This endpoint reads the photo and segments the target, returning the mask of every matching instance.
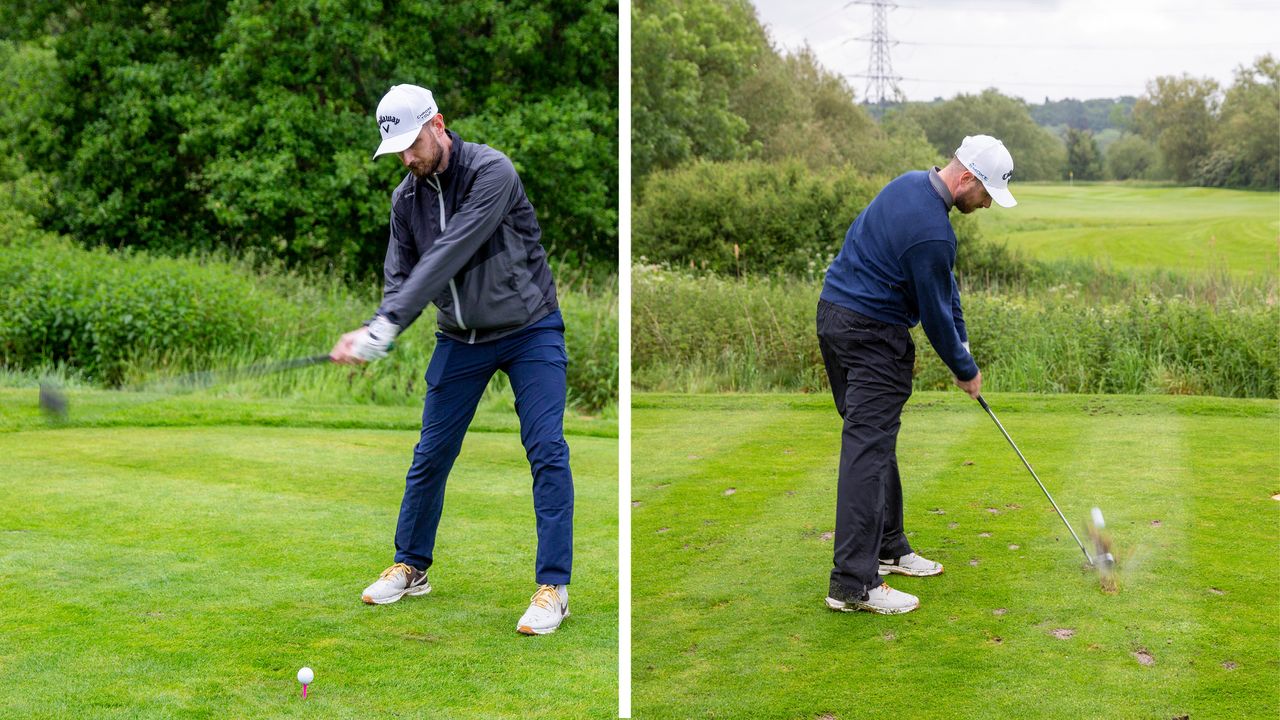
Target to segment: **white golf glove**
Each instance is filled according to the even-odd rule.
[[[961,343],[962,347],[968,352],[972,354],[970,347],[970,343],[967,341]]]
[[[392,323],[384,316],[379,315],[367,326],[368,332],[357,338],[352,347],[352,355],[366,362],[380,359],[386,357],[394,342],[400,330],[399,326]]]

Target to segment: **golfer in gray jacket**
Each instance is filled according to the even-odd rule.
[[[529,635],[553,633],[567,615],[572,552],[573,484],[562,424],[566,401],[566,353],[563,324],[535,213],[509,158],[491,147],[466,142],[447,128],[430,91],[414,85],[396,85],[381,99],[376,116],[383,140],[374,157],[395,153],[410,171],[393,193],[382,303],[369,324],[344,335],[330,354],[336,362],[361,363],[385,357],[395,337],[418,317],[430,301],[437,305],[437,343],[425,375],[427,384],[422,431],[407,478],[395,536],[395,563],[361,594],[364,603],[383,604],[431,592],[427,576],[442,510],[446,480],[483,392],[496,371],[506,372],[514,392],[522,439],[531,466],[538,541],[535,576],[538,587],[516,630]]]

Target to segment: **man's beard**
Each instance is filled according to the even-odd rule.
[[[434,146],[434,152],[429,162],[424,160],[416,162],[410,165],[410,170],[417,178],[424,178],[437,172],[443,155],[443,147],[435,137],[428,135],[428,138]]]
[[[981,196],[980,191],[974,189],[955,198],[955,206],[963,214],[969,214],[982,207]]]

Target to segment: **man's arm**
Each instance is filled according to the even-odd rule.
[[[385,356],[400,329],[383,316],[377,315],[366,325],[343,335],[331,350],[330,359],[341,364],[359,364]],[[397,295],[418,260],[416,245],[409,226],[397,213],[395,209],[398,194],[393,194],[391,214],[389,220],[390,234],[384,264],[384,277],[383,304]]]
[[[957,283],[955,279],[954,272],[950,272],[952,300],[952,313],[956,331],[965,350],[971,352],[967,331],[967,327],[964,320],[960,296]]]
[[[943,241],[926,241],[912,246],[901,257],[917,301],[922,325],[930,343],[961,385],[969,393],[969,388],[960,383],[970,383],[981,376],[972,355],[964,347],[965,338],[960,335],[964,320],[953,313],[959,301],[950,267],[950,245]]]
[[[514,202],[514,191],[518,182],[515,169],[507,158],[499,157],[480,169],[469,191],[452,217],[448,218],[446,231],[420,256],[409,274],[390,296],[385,295],[377,314],[402,329],[415,320],[430,301],[441,293],[449,282],[497,229]]]

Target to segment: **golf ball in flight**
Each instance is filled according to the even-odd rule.
[[[297,678],[301,684],[308,685],[314,680],[314,672],[308,667],[303,667],[298,671]]]
[[[1095,506],[1091,512],[1094,525],[1099,529],[1105,528],[1105,524],[1101,510]]]

